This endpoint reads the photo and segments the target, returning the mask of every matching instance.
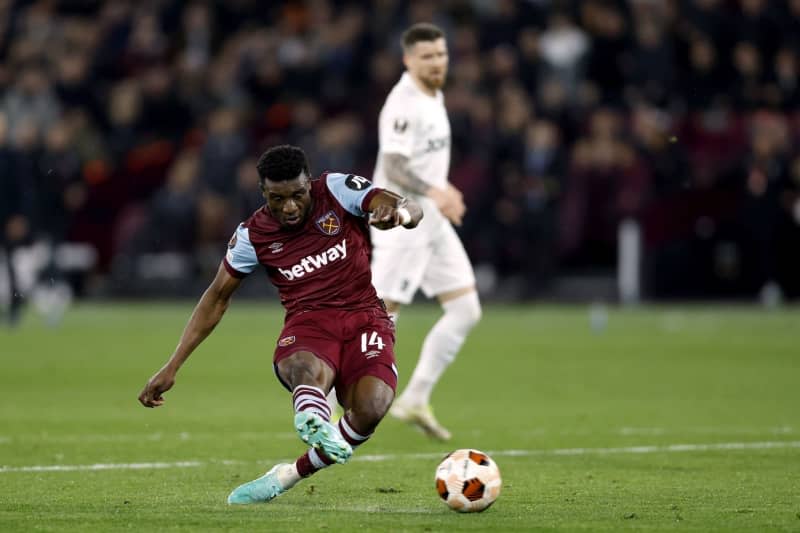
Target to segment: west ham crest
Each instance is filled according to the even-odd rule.
[[[337,215],[331,210],[316,220],[316,225],[320,231],[326,235],[331,236],[338,234],[341,230],[341,223]]]
[[[282,338],[278,341],[278,345],[282,347],[285,347],[295,343],[296,337],[294,336],[287,336]]]

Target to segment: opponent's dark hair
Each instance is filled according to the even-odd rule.
[[[425,41],[433,41],[444,37],[444,31],[434,24],[422,22],[413,25],[403,32],[401,42],[404,50],[407,50],[418,42]]]
[[[302,149],[296,146],[290,145],[279,145],[270,148],[261,155],[256,166],[258,171],[260,184],[263,186],[264,180],[268,179],[271,181],[288,181],[297,178],[300,173],[303,172],[310,177],[309,165],[306,155]]]

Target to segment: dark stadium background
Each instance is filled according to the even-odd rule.
[[[399,33],[412,22],[431,21],[446,29],[452,61],[446,97],[453,133],[451,179],[464,193],[470,211],[460,232],[477,270],[484,297],[506,299],[617,299],[618,232],[622,221],[633,221],[643,253],[632,265],[640,286],[632,297],[646,300],[724,298],[772,303],[800,295],[800,83],[800,0],[468,1],[416,2],[262,1],[5,1],[0,1],[0,179],[24,191],[18,202],[6,194],[0,204],[4,239],[10,243],[9,213],[22,211],[30,231],[16,229],[16,250],[35,242],[55,242],[57,254],[28,254],[29,275],[46,283],[66,279],[79,298],[196,295],[215,271],[234,226],[260,204],[254,160],[269,145],[292,142],[307,149],[315,174],[327,169],[354,171],[371,177],[377,147],[376,114],[401,72]],[[245,286],[253,295],[270,290],[260,279]]]

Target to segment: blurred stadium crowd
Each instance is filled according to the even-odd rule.
[[[448,0],[436,2],[302,0],[265,2],[254,0],[185,1],[0,0],[0,217],[6,249],[35,241],[90,244],[90,261],[72,261],[88,273],[70,278],[78,292],[105,289],[134,292],[159,281],[172,290],[215,269],[234,226],[261,204],[254,160],[270,144],[295,143],[307,150],[315,173],[334,168],[371,176],[377,148],[377,114],[387,94],[402,72],[399,35],[411,22],[432,21],[447,31],[452,63],[445,95],[453,130],[451,179],[464,193],[469,212],[461,233],[474,264],[502,280],[516,280],[517,295],[537,296],[561,273],[612,269],[616,260],[617,228],[626,217],[638,221],[643,231],[645,291],[650,297],[709,297],[753,295],[768,288],[790,296],[800,293],[800,63],[800,0],[494,0]],[[57,261],[43,260],[54,271],[69,271],[70,260]]]

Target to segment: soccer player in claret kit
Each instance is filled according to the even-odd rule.
[[[270,501],[296,484],[301,479],[335,463],[346,463],[355,448],[367,441],[391,405],[398,380],[394,355],[394,327],[371,283],[368,224],[376,228],[415,227],[422,218],[422,208],[396,194],[373,186],[369,180],[352,174],[327,173],[312,181],[304,152],[298,147],[284,145],[268,149],[257,163],[265,205],[237,228],[215,278],[198,303],[169,361],[148,381],[138,400],[146,407],[162,406],[164,393],[173,386],[177,370],[219,322],[242,279],[262,264],[273,284],[278,288],[287,316],[274,353],[274,368],[279,381],[293,394],[294,424],[297,434],[311,448],[291,464],[278,464],[261,477],[236,488],[228,497],[229,504],[246,504]],[[325,394],[335,385],[339,401],[347,409],[336,425],[332,424]]]

